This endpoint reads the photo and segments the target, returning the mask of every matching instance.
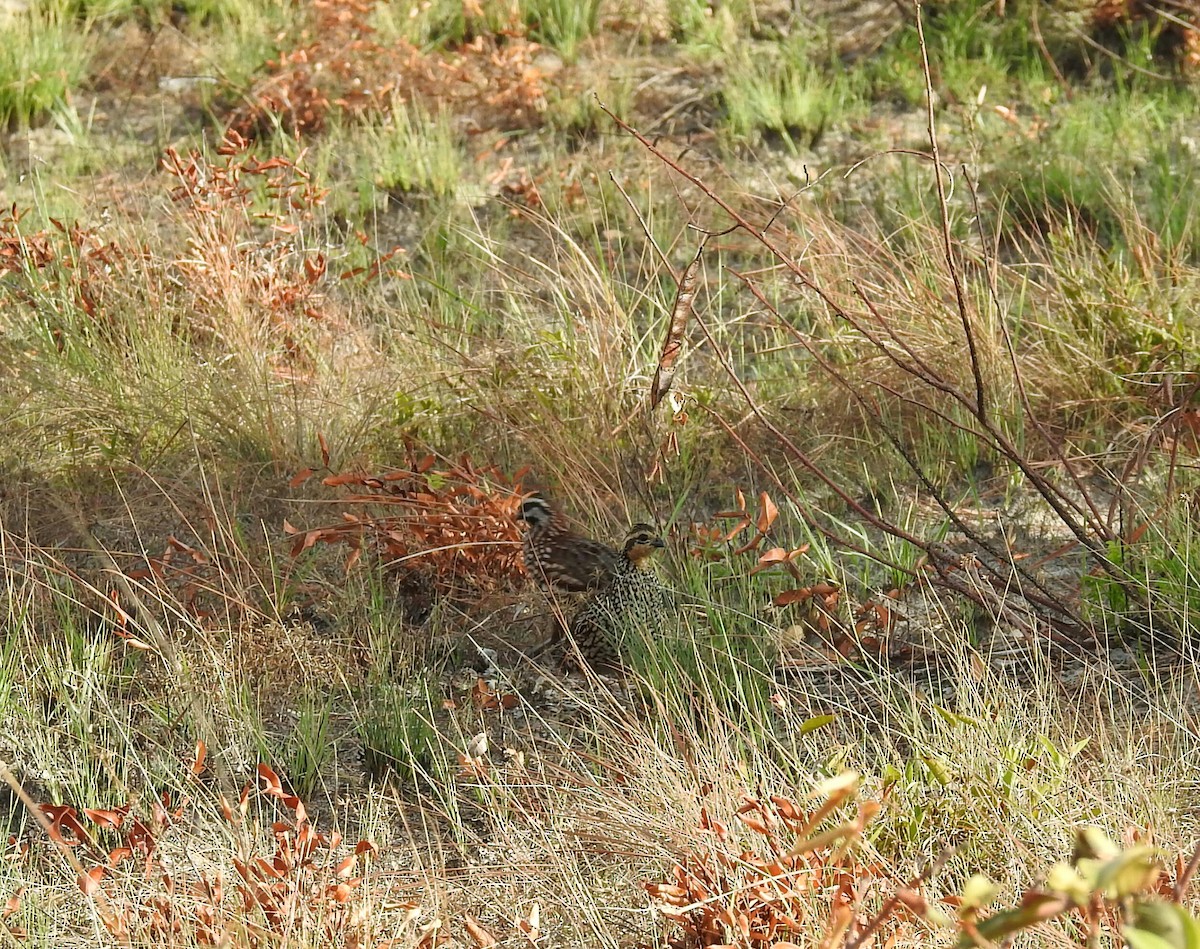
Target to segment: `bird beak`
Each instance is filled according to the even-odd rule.
[[[652,546],[656,548],[665,548],[666,545],[664,540],[660,538],[656,538],[653,542]]]

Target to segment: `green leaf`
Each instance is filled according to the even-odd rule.
[[[1078,869],[1064,862],[1059,862],[1052,866],[1047,875],[1046,884],[1048,888],[1067,897],[1077,905],[1084,905],[1089,901],[1092,890],[1091,882],[1085,878]]]
[[[978,727],[980,723],[978,719],[956,713],[935,704],[933,707],[936,714],[946,722],[952,726],[957,727],[961,725],[970,725]]]
[[[1075,852],[1078,857],[1106,860],[1114,858],[1121,852],[1119,847],[1102,829],[1092,826],[1080,828],[1077,832],[1076,837]]]
[[[1200,949],[1200,924],[1189,912],[1179,905],[1159,900],[1140,900],[1135,903],[1132,912],[1132,925],[1124,928],[1123,932],[1132,949]]]
[[[1158,863],[1159,852],[1156,848],[1148,846],[1137,846],[1122,852],[1104,863],[1097,876],[1097,885],[1104,889],[1106,896],[1111,899],[1120,899],[1140,893],[1153,884],[1160,871]]]
[[[953,779],[953,777],[944,764],[931,756],[922,756],[921,759],[928,771],[937,782],[943,787],[949,786]]]
[[[1020,930],[1041,924],[1069,910],[1071,906],[1061,898],[1048,894],[1033,892],[1026,894],[1019,908],[997,913],[978,924],[977,929],[980,936],[990,944],[998,941]],[[957,944],[960,949],[977,945],[971,937],[964,933]]]
[[[810,718],[801,724],[798,730],[800,735],[808,734],[835,721],[837,716],[831,714],[824,714]]]
[[[1123,930],[1123,934],[1129,949],[1174,949],[1177,945],[1149,931],[1126,926]]]

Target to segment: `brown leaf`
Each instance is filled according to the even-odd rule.
[[[78,881],[80,888],[85,895],[91,896],[99,889],[99,885],[106,872],[104,867],[97,866],[80,876]]]
[[[768,826],[760,817],[746,813],[740,815],[740,821],[744,824],[751,830],[763,836],[768,836],[770,832]]]
[[[322,535],[322,531],[318,530],[311,530],[302,535],[298,536],[294,542],[291,549],[291,556],[295,557],[316,544]]]
[[[517,927],[535,946],[539,935],[540,923],[540,904],[536,901],[531,904],[527,917],[517,919]]]
[[[813,594],[812,589],[808,587],[784,591],[774,597],[772,601],[773,605],[780,607],[786,606],[798,602],[804,602],[812,598]]]
[[[321,484],[327,487],[338,487],[350,484],[361,484],[363,480],[363,475],[356,473],[344,473],[326,476],[322,479]]]
[[[682,349],[688,322],[692,314],[698,276],[704,245],[702,241],[693,260],[685,270],[679,282],[667,332],[651,386],[650,399],[651,408],[656,407],[670,390],[676,369],[676,364]]]
[[[486,949],[498,945],[498,939],[492,934],[474,917],[470,914],[464,914],[464,927],[468,934],[480,949]]]
[[[497,708],[499,704],[495,692],[483,678],[478,678],[471,691],[472,699],[477,708],[484,710],[489,710]]]
[[[276,772],[264,763],[260,763],[256,769],[259,776],[267,786],[263,789],[263,793],[272,796],[283,798],[284,794],[281,781]]]
[[[289,481],[289,488],[294,489],[304,484],[315,473],[313,468],[304,468],[297,472]]]
[[[77,846],[90,838],[78,819],[76,810],[68,805],[54,805],[44,804],[39,807],[45,815],[50,819],[51,823],[49,833],[54,842],[70,846]],[[63,834],[64,828],[71,833],[69,838]]]
[[[746,552],[757,549],[764,539],[762,533],[755,533],[753,537],[745,543],[735,549],[732,553],[736,556]]]
[[[3,909],[0,913],[0,919],[6,919],[19,910],[22,897],[25,891],[25,886],[19,886],[15,892],[8,899],[4,904]]]
[[[779,513],[777,507],[765,491],[760,493],[760,511],[757,523],[758,530],[765,534],[770,528],[777,518]]]
[[[119,811],[113,810],[103,810],[86,808],[82,811],[91,821],[101,827],[107,827],[118,830],[123,822],[125,815]]]
[[[196,744],[195,752],[192,764],[190,769],[193,774],[198,775],[202,773],[204,769],[204,764],[207,753],[207,748],[204,740],[198,740]]]
[[[789,557],[789,553],[786,549],[779,547],[775,547],[763,553],[759,556],[757,565],[750,570],[750,574],[753,575],[777,565],[788,561]]]
[[[315,257],[304,259],[304,267],[306,278],[309,283],[316,283],[326,272],[327,263],[324,255],[318,253]]]
[[[322,461],[325,466],[328,467],[330,463],[330,453],[328,443],[323,433],[318,433],[317,436],[321,452]]]

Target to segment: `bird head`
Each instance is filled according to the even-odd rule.
[[[643,523],[638,523],[631,527],[625,538],[623,549],[628,559],[636,564],[640,565],[656,550],[666,546],[656,529],[650,525]]]
[[[546,525],[552,519],[552,510],[546,501],[539,497],[530,497],[523,501],[517,518],[524,521],[532,527],[538,527]]]

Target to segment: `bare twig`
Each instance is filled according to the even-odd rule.
[[[933,157],[934,174],[938,194],[945,260],[954,285],[956,300],[968,349],[971,367],[976,386],[975,411],[981,421],[986,421],[987,411],[982,369],[960,276],[954,257],[953,243],[950,228],[948,204],[936,128],[934,105],[934,94],[919,0],[915,0],[916,22],[926,88],[928,134]]]

